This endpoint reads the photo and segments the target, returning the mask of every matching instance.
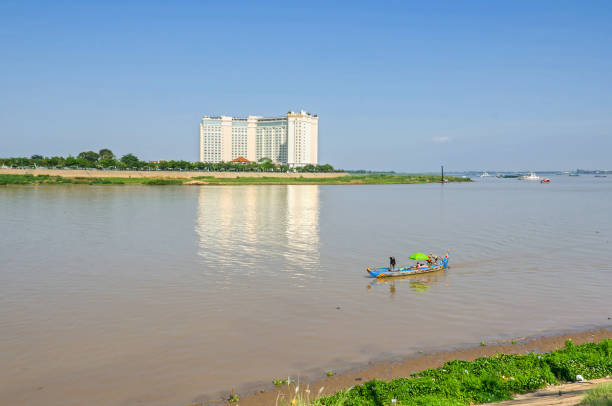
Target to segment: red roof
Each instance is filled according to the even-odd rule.
[[[233,162],[240,163],[249,163],[250,161],[245,158],[241,156],[238,157],[231,161]]]

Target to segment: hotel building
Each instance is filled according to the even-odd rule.
[[[273,161],[293,167],[311,164],[318,165],[318,116],[309,114],[303,110],[297,113],[288,112],[286,116],[270,118],[266,118],[258,116],[249,116],[245,118],[237,118],[226,116],[204,116],[200,125],[200,162],[229,162],[239,157],[243,157],[250,161],[257,161],[262,158],[269,158]]]

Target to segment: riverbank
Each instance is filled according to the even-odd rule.
[[[322,396],[331,395],[351,387],[362,384],[373,379],[385,381],[403,377],[408,377],[412,374],[429,369],[441,367],[445,362],[456,360],[471,361],[480,358],[502,353],[507,354],[526,354],[532,352],[542,353],[554,351],[564,348],[566,340],[571,340],[577,345],[588,343],[597,343],[603,340],[612,338],[612,328],[605,327],[587,331],[562,334],[551,336],[524,337],[492,343],[475,344],[471,347],[440,351],[421,353],[400,360],[372,363],[365,367],[326,376],[325,371],[321,371],[321,377],[313,379],[300,378],[300,386],[304,389],[307,385],[314,395],[322,388]],[[266,406],[276,404],[278,396],[288,398],[295,387],[289,387],[285,384],[283,388],[276,388],[272,386],[256,388],[250,388],[250,393],[244,393],[245,397],[240,397],[240,406]],[[214,404],[210,398],[201,404]]]
[[[0,169],[0,185],[15,184],[48,184],[52,185],[63,184],[78,184],[99,185],[112,184],[116,185],[127,184],[158,185],[250,185],[254,184],[269,185],[313,184],[332,185],[383,184],[398,184],[431,183],[439,182],[440,177],[436,175],[402,174],[403,175],[383,174],[355,175],[344,173],[308,173],[244,172],[205,172],[123,171],[81,170],[60,170],[38,169],[34,170],[20,169]],[[463,182],[470,180],[466,178],[446,177],[448,182]]]

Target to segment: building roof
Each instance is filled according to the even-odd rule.
[[[247,159],[241,156],[238,157],[231,161],[233,162],[240,163],[247,163],[251,162]]]

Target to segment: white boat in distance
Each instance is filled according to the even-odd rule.
[[[524,180],[531,180],[536,181],[540,180],[540,177],[538,176],[533,172],[532,172],[528,175],[524,175],[519,178],[519,179]]]
[[[484,171],[480,176],[481,177],[490,177],[493,176],[488,173],[488,172]]]

